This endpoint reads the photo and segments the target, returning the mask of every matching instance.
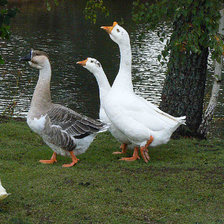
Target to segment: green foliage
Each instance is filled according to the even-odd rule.
[[[7,6],[8,1],[6,0],[0,0],[0,38],[5,39],[9,39],[10,35],[10,26],[9,26],[11,18],[12,18],[16,15],[17,9],[8,9]],[[4,62],[3,58],[0,55],[0,64],[3,64]]]
[[[104,15],[105,16],[109,16],[109,11],[105,6],[103,0],[88,0],[86,4],[86,6],[84,10],[85,18],[86,20],[90,20],[91,22],[95,24],[97,19],[97,15],[100,13]]]
[[[200,54],[202,48],[209,48],[212,53],[212,58],[218,60],[223,51],[224,44],[223,39],[217,34],[218,30],[220,15],[219,11],[222,5],[220,0],[205,0],[201,1],[185,0],[167,0],[157,1],[153,4],[151,4],[147,1],[138,0],[133,2],[133,20],[138,23],[146,23],[150,29],[158,28],[158,24],[165,21],[173,25],[173,32],[170,40],[168,41],[162,54],[163,57],[168,55],[171,49],[178,52],[184,52]],[[160,25],[158,35],[161,39],[162,42],[166,34]],[[179,26],[177,30],[181,30],[180,33],[175,33],[175,29],[176,23],[182,21],[181,28]]]
[[[213,137],[207,141],[200,141],[193,139],[186,139],[172,140],[166,145],[150,148],[151,161],[147,164],[141,160],[130,162],[119,161],[120,156],[111,153],[119,149],[119,143],[108,133],[99,134],[85,154],[77,156],[80,160],[76,166],[71,168],[61,168],[62,164],[71,162],[71,158],[58,156],[58,162],[53,165],[40,164],[38,160],[51,158],[52,150],[42,142],[40,137],[33,133],[24,122],[9,121],[11,122],[0,124],[0,176],[3,185],[11,195],[0,203],[0,216],[1,224],[13,224],[18,223],[29,224],[74,223],[166,223],[224,223],[223,211],[224,207],[223,180],[224,141]],[[131,155],[133,151],[129,151],[127,156]]]
[[[13,18],[16,14],[17,10],[15,9],[8,9],[7,6],[7,0],[0,0],[0,37],[4,39],[9,39],[10,33],[9,28],[10,30],[10,26],[9,26],[11,18]]]
[[[46,2],[46,6],[48,11],[51,11],[52,7],[52,4],[55,4],[57,7],[59,4],[59,0],[45,0]]]

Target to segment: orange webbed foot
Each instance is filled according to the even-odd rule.
[[[56,159],[57,154],[54,152],[50,160],[39,160],[40,163],[47,164],[52,164],[58,161]]]
[[[75,165],[79,160],[78,158],[76,162],[73,162],[69,164],[63,164],[62,167],[71,167]]]
[[[121,153],[120,151],[114,152],[111,154],[116,154],[114,155],[119,154],[125,154],[127,151],[127,144],[123,143],[124,144],[121,144],[120,148],[122,149]]]
[[[143,158],[146,163],[148,163],[148,162],[150,159],[150,157],[148,153],[148,149],[144,147],[141,147],[140,149],[142,158]]]
[[[150,138],[147,142],[145,146],[140,147],[141,155],[145,162],[146,162],[147,164],[150,159],[150,157],[148,153],[148,146],[152,143],[153,139],[153,138],[151,135]]]
[[[75,165],[79,160],[74,154],[72,150],[70,153],[72,159],[72,163],[68,164],[65,164],[61,166],[63,167],[71,167]]]
[[[133,156],[132,157],[128,157],[122,158],[119,160],[128,161],[134,161],[141,158],[139,157],[138,152],[138,147],[135,147],[134,149]]]
[[[135,157],[131,156],[133,157],[124,157],[118,160],[129,161],[134,161],[141,158],[139,156]]]

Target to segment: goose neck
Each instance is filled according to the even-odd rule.
[[[127,44],[123,44],[119,45],[120,53],[120,65],[118,74],[116,78],[113,86],[116,87],[117,87],[131,91],[133,91],[132,77],[131,75],[132,59],[131,48],[130,43],[125,43]]]
[[[100,71],[96,73],[98,74],[95,74],[95,75],[99,88],[100,101],[102,101],[104,97],[106,97],[107,94],[111,88],[111,87],[105,74],[103,70]]]
[[[119,45],[120,53],[120,70],[127,71],[127,72],[131,72],[132,58],[130,43],[128,43],[124,45],[124,44]]]
[[[50,64],[49,66],[45,66],[43,69],[39,70],[39,76],[37,84],[35,88],[31,103],[31,110],[37,111],[40,113],[46,112],[50,107],[51,105],[51,98],[50,87],[51,73],[51,69]]]

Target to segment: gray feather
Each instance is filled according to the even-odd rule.
[[[54,144],[64,149],[69,151],[74,150],[76,146],[74,141],[74,137],[75,138],[79,139],[95,133],[100,132],[105,129],[106,131],[106,125],[101,122],[80,114],[70,109],[60,105],[53,104],[51,108],[47,113],[47,118],[46,116],[47,121],[45,125],[45,129],[44,133],[50,143]]]

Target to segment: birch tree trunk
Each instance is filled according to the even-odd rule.
[[[219,64],[216,60],[215,62],[214,81],[211,96],[208,106],[204,114],[201,125],[199,126],[198,133],[206,137],[207,134],[211,125],[211,123],[214,113],[216,107],[219,94],[220,87],[221,83],[221,79],[222,67],[223,56],[221,56],[221,59]],[[220,12],[221,16],[219,28],[219,33],[222,35],[224,35],[224,10],[223,8]]]

